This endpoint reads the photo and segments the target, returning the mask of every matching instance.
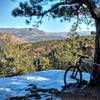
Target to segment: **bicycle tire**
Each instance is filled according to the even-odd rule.
[[[67,82],[69,81],[67,80],[68,78],[67,73],[68,75],[68,71],[70,74],[72,72],[73,73],[77,73],[75,72],[76,70],[78,74],[77,74],[79,79],[77,83],[71,83],[74,85],[72,86],[77,88],[81,86],[82,80],[82,74],[81,70],[77,67],[76,66],[72,66],[68,68],[65,72],[64,77],[64,83],[66,88],[69,84],[72,84]],[[73,69],[74,69],[74,70],[73,71]],[[72,75],[73,74],[71,74],[71,75]],[[71,76],[70,75],[70,77],[71,77]],[[76,76],[75,77],[76,79]]]

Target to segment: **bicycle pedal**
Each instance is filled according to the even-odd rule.
[[[83,79],[82,84],[86,84],[84,85],[88,84],[88,81],[84,80]]]

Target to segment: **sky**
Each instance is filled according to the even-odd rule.
[[[24,17],[13,17],[11,14],[12,9],[13,9],[18,6],[19,2],[22,1],[26,1],[24,0],[18,0],[14,1],[10,0],[0,0],[0,28],[30,28],[32,27],[32,23],[31,25],[26,25],[25,20],[27,19]],[[43,22],[40,26],[39,29],[42,30],[46,31],[47,32],[68,32],[71,28],[73,22],[61,22],[58,20],[48,20],[46,17],[45,19],[44,17]],[[80,25],[81,27],[82,28],[77,30],[80,31],[93,31],[96,29],[93,27],[88,29],[86,25],[82,24]]]

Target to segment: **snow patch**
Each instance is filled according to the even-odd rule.
[[[0,91],[10,92],[12,90],[9,88],[0,88]]]
[[[46,89],[51,88],[55,88],[59,90],[63,89],[62,88],[63,85],[64,87],[64,74],[65,70],[45,70],[47,71],[34,72],[28,73],[25,75],[11,77],[5,78],[0,78],[0,100],[4,100],[6,98],[13,96],[22,96],[27,94],[28,93],[24,90],[27,89],[29,84],[35,84],[37,87]],[[83,77],[86,79],[89,79],[90,76],[85,73],[83,73]]]
[[[18,85],[23,84],[25,83],[17,82],[10,82],[13,84],[17,85],[20,84]]]
[[[38,81],[46,81],[47,79],[47,81],[51,79],[49,79],[44,77],[36,76],[30,77],[32,76],[27,76],[26,78],[27,80]]]

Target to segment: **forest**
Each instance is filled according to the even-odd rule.
[[[0,41],[2,41],[0,45],[0,67],[0,76],[12,76],[24,74],[28,72],[40,71],[50,69],[67,69],[68,67],[69,66],[77,61],[79,57],[76,55],[75,57],[72,52],[74,52],[78,53],[82,55],[88,55],[92,60],[94,56],[95,40],[95,36],[93,35],[86,36],[82,36],[76,35],[78,36],[72,36],[63,40],[49,40],[31,43],[24,43],[16,44],[11,41],[11,35],[7,35],[4,40],[3,38],[2,40],[2,33],[1,36]],[[87,50],[82,49],[80,43],[84,43],[87,49]]]

